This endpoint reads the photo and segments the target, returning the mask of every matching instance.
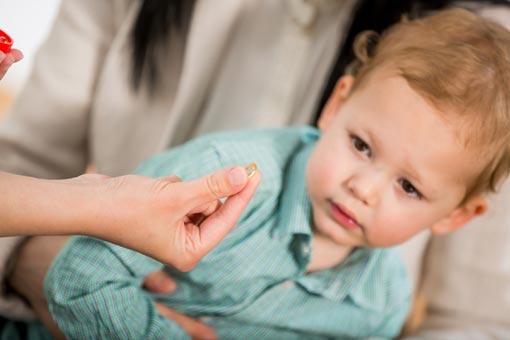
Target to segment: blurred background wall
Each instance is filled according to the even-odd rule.
[[[21,88],[32,66],[33,58],[38,47],[46,36],[51,26],[51,22],[56,14],[60,0],[0,0],[0,28],[8,33],[14,40],[14,46],[23,51],[25,58],[19,63],[14,65],[0,83],[0,118],[8,107],[13,98]]]

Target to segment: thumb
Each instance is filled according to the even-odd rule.
[[[23,59],[24,57],[23,53],[20,50],[16,49],[12,49],[10,53],[13,59],[13,62],[17,62]]]
[[[260,180],[260,175],[255,172],[253,177],[242,191],[228,198],[214,213],[210,215],[200,224],[199,233],[199,242],[194,242],[194,244],[199,245],[195,250],[195,255],[198,261],[219,243],[237,223],[239,219],[254,195]]]
[[[237,166],[220,170],[196,180],[181,184],[186,186],[185,195],[184,199],[188,208],[192,209],[199,205],[213,201],[224,197],[231,196],[241,191],[246,185],[249,179],[256,169],[256,165],[253,163],[245,167]]]

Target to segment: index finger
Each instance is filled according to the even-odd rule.
[[[0,52],[0,79],[4,77],[8,70],[12,65],[14,63],[22,59],[23,55],[22,54],[19,50],[13,50],[5,55],[3,52]]]
[[[199,206],[219,199],[224,197],[228,197],[236,194],[243,190],[249,181],[251,176],[256,172],[257,166],[253,163],[245,167],[237,166],[219,170],[197,179],[181,184],[187,188],[183,190],[182,199],[184,203],[184,208],[189,211]]]
[[[22,52],[20,50],[16,49],[12,49],[9,53],[13,58],[14,62],[17,62],[21,60],[24,56]]]
[[[260,173],[257,171],[250,180],[243,190],[236,194],[229,197],[219,209],[202,222],[199,229],[200,235],[200,246],[197,250],[198,254],[198,258],[201,258],[215,247],[233,228],[237,224],[238,220],[245,209],[250,202],[260,182]]]

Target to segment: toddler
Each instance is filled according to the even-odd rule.
[[[256,162],[262,174],[261,186],[235,229],[188,274],[165,268],[177,280],[178,288],[173,294],[152,294],[141,289],[143,277],[164,265],[136,252],[92,238],[78,237],[71,240],[50,268],[44,283],[51,313],[66,337],[85,339],[113,338],[124,339],[186,338],[187,334],[175,323],[158,313],[156,301],[201,320],[214,327],[220,339],[262,339],[394,337],[398,335],[410,306],[411,288],[401,259],[393,247],[429,228],[435,234],[450,233],[487,209],[483,194],[495,189],[510,169],[510,97],[510,32],[465,10],[452,9],[418,20],[400,22],[379,37],[366,32],[357,39],[355,50],[359,60],[350,68],[351,74],[341,78],[320,117],[318,128],[302,127],[222,133],[199,138],[166,152],[142,164],[137,173],[150,176],[176,175],[188,180],[229,165]]]

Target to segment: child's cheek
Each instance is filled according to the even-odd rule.
[[[307,168],[308,185],[312,189],[320,187],[324,184],[323,180],[331,175],[332,170],[327,161],[328,156],[329,156],[327,151],[319,146],[314,151],[311,155]]]
[[[369,240],[371,244],[375,246],[388,247],[397,245],[407,241],[423,229],[420,222],[422,219],[419,213],[406,214],[398,213],[387,207],[386,209],[382,209],[384,213],[376,215],[371,229]]]

